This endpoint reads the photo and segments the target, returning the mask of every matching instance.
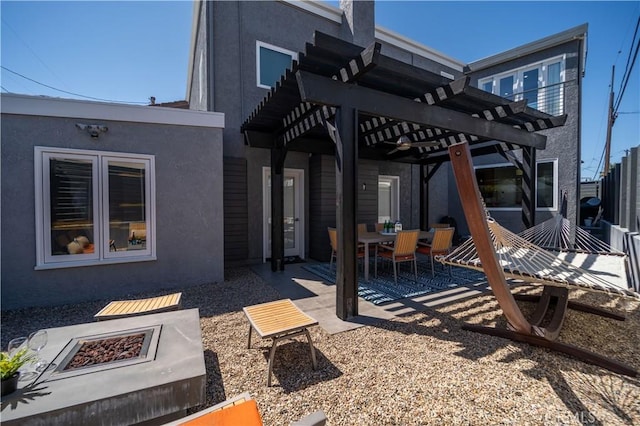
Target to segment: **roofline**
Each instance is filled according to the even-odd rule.
[[[550,36],[538,40],[482,59],[470,63],[465,66],[465,72],[475,72],[503,63],[553,47],[578,39],[586,39],[587,35],[588,25],[589,24],[585,23],[580,25]],[[586,53],[586,42],[582,47],[583,51],[581,56],[584,58]],[[583,67],[586,65],[583,60]],[[582,71],[584,75],[584,67]]]
[[[462,72],[465,64],[461,61],[455,59],[427,46],[381,26],[375,24],[375,38],[381,41],[432,60],[456,70]],[[322,1],[316,0],[279,0],[279,1],[315,14],[340,24],[342,23],[342,19],[343,11]]]
[[[279,1],[298,8],[320,16],[340,24],[342,23],[342,10],[334,7],[322,1],[312,0],[277,0]]]
[[[189,55],[187,72],[186,93],[185,98],[188,102],[190,99],[190,94],[192,82],[193,67],[195,62],[196,49],[197,35],[199,29],[198,26],[200,12],[202,5],[202,0],[193,0],[193,10],[191,31],[190,40]]]
[[[144,123],[191,126],[213,128],[225,128],[225,117],[224,113],[191,110],[154,106],[145,106],[109,103],[82,100],[2,93],[0,97],[0,114],[10,114],[103,120]]]

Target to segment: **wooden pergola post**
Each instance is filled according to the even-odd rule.
[[[335,141],[336,145],[336,222],[338,241],[338,245],[336,277],[336,314],[339,318],[344,320],[358,315],[358,281],[357,258],[357,194],[358,159],[357,138],[357,110],[348,105],[341,105],[336,116],[336,125],[338,134]]]
[[[277,143],[271,150],[271,271],[284,270],[284,187],[284,160],[286,153],[284,147]]]
[[[532,147],[523,146],[522,149],[523,158],[522,163],[523,174],[522,181],[522,220],[525,228],[529,228],[535,225],[536,197],[536,171],[536,149]]]
[[[421,230],[425,230],[429,229],[428,226],[429,197],[429,184],[427,178],[427,165],[420,165],[419,170],[420,168],[420,210],[419,225]]]

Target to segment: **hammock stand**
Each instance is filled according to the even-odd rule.
[[[467,142],[449,146],[449,153],[462,205],[472,238],[449,255],[437,258],[440,262],[483,271],[508,322],[507,329],[466,324],[463,329],[509,339],[543,347],[560,352],[620,374],[636,377],[640,374],[632,367],[577,346],[557,341],[565,318],[567,307],[619,320],[625,318],[603,309],[568,301],[568,286],[576,286],[639,299],[640,295],[632,291],[617,287],[561,259],[503,228],[486,215],[479,191]],[[507,284],[505,274],[511,277],[544,284],[541,296],[521,296],[517,299],[538,302],[530,322],[525,318]],[[550,322],[542,327],[543,320],[550,316]]]

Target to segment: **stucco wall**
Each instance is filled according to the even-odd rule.
[[[2,309],[63,304],[91,300],[120,298],[139,292],[181,288],[204,283],[221,283],[224,279],[222,249],[223,214],[222,209],[222,128],[96,120],[110,129],[96,140],[74,126],[89,120],[83,119],[7,114],[3,113],[1,126],[2,138],[2,212],[1,285]],[[155,155],[156,199],[157,260],[142,262],[35,271],[36,253],[34,168],[34,146],[41,146],[147,154]]]
[[[491,67],[470,75],[471,80],[470,84],[477,87],[478,81],[482,78],[531,64],[537,63],[546,59],[566,54],[565,71],[564,100],[564,112],[568,116],[564,126],[538,132],[548,137],[545,150],[537,150],[536,157],[538,161],[548,159],[558,159],[558,194],[566,193],[568,197],[568,218],[572,223],[577,223],[580,170],[579,162],[581,137],[580,128],[581,77],[579,73],[580,65],[580,41],[572,41],[541,52],[524,56],[512,61]],[[490,209],[491,215],[502,225],[515,232],[519,232],[524,229],[521,210],[515,211],[509,211]],[[498,154],[473,158],[474,166],[508,162]],[[544,222],[560,210],[536,210],[536,223]],[[462,211],[458,194],[452,194],[450,201],[450,211]],[[513,153],[521,160],[521,150],[517,150]],[[466,222],[462,226],[466,229]],[[461,233],[467,232],[464,228]]]
[[[270,166],[270,150],[246,147],[240,129],[242,123],[269,91],[256,85],[256,40],[296,52],[304,51],[305,43],[313,41],[313,33],[316,29],[335,36],[339,36],[339,24],[282,2],[211,2],[206,5],[212,8],[213,24],[213,43],[209,46],[213,54],[213,79],[209,82],[216,110],[225,112],[224,153],[226,157],[247,158],[247,189],[248,225],[247,229],[248,251],[247,259],[226,259],[229,264],[263,262],[263,221],[262,168]],[[305,194],[308,188],[308,154],[289,152],[284,167],[305,170]],[[305,200],[305,223],[308,223],[308,195]],[[305,231],[306,253],[308,253],[309,232],[306,226]]]

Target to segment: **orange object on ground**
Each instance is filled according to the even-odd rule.
[[[181,424],[185,426],[233,426],[237,425],[250,426],[262,426],[263,424],[255,399],[250,399],[238,404],[232,405],[213,411]]]

